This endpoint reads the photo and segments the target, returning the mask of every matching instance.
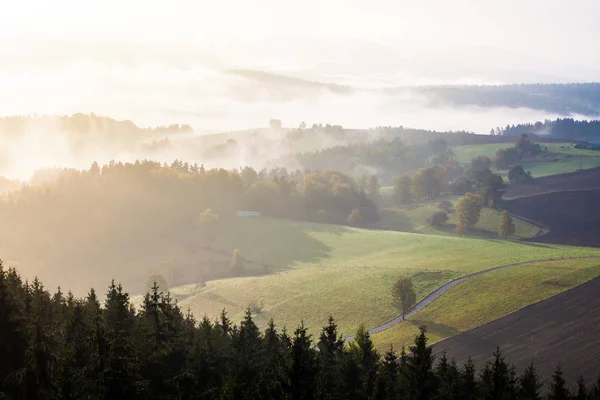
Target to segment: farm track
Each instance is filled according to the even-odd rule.
[[[600,258],[600,256],[583,256],[579,257],[566,257],[542,259],[526,261],[522,262],[503,265],[472,273],[453,280],[440,287],[416,304],[408,313],[404,315],[404,319],[410,317],[428,305],[451,288],[464,281],[471,278],[501,269],[526,265],[547,262],[565,260],[577,259]],[[370,335],[380,332],[393,326],[403,321],[403,317],[401,314],[393,319],[373,328],[368,331]],[[349,341],[354,339],[356,335],[351,335],[343,338],[344,341]]]

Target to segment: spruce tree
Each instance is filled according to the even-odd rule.
[[[518,389],[519,399],[528,400],[541,400],[541,396],[540,391],[542,384],[535,370],[534,366],[533,361],[521,375],[518,380],[519,387]]]
[[[433,349],[427,345],[428,340],[426,334],[427,331],[425,326],[419,326],[420,333],[415,339],[414,344],[410,349],[410,356],[408,360],[408,364],[410,376],[410,387],[411,398],[417,400],[427,400],[433,396],[434,386],[434,375],[432,371],[434,358],[433,353]]]
[[[562,369],[560,365],[558,365],[555,370],[554,374],[552,375],[552,379],[551,383],[550,392],[548,396],[548,400],[568,400],[570,396],[567,388],[566,383],[563,377],[563,373]]]
[[[477,398],[477,386],[476,379],[475,375],[476,371],[475,367],[471,358],[469,357],[463,368],[461,372],[461,399],[472,400]]]
[[[588,396],[589,400],[600,400],[600,375],[599,375],[595,383],[589,388],[588,392]]]
[[[303,323],[295,330],[291,348],[291,366],[288,377],[290,398],[294,400],[309,399],[314,398],[316,390],[315,380],[318,373],[318,362],[312,346],[311,338]]]
[[[375,390],[372,398],[375,400],[400,400],[401,396],[399,375],[400,373],[400,367],[398,358],[391,345],[390,349],[385,353],[378,371],[375,387]]]
[[[25,362],[24,355],[28,345],[24,324],[15,296],[15,288],[11,290],[8,275],[4,268],[0,259],[0,361],[0,397],[3,392],[13,396],[17,393],[8,389],[6,384],[8,376],[24,367]]]
[[[577,382],[577,392],[575,396],[574,395],[573,400],[586,400],[588,397],[588,393],[583,377],[580,377]]]
[[[318,378],[317,397],[325,399],[337,399],[342,397],[343,378],[341,368],[344,355],[344,342],[337,332],[337,326],[332,316],[329,316],[328,325],[322,329],[318,343],[317,343],[320,368]]]
[[[368,332],[364,325],[362,323],[357,330],[354,341],[349,344],[349,357],[354,359],[359,369],[360,394],[365,398],[369,398],[373,393],[379,358],[379,355],[376,350]]]
[[[456,399],[457,400],[461,399],[461,376],[454,361],[448,362],[445,351],[444,351],[435,371],[435,373],[437,380],[437,395],[438,397],[450,400]]]
[[[115,399],[133,399],[138,397],[138,366],[135,359],[132,338],[134,315],[131,309],[128,294],[124,292],[120,284],[116,286],[113,280],[107,293],[103,315],[103,329],[106,340],[107,351],[103,374],[106,398]]]

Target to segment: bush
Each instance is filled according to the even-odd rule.
[[[444,211],[436,211],[428,220],[428,224],[432,226],[437,228],[441,227],[446,224],[448,220],[448,216],[446,212]]]
[[[352,226],[360,226],[362,222],[362,219],[360,211],[358,209],[354,209],[350,214],[347,219],[348,224]]]
[[[443,200],[438,204],[438,208],[448,213],[450,213],[454,212],[454,208],[453,203],[447,200]]]
[[[452,194],[459,195],[463,195],[466,193],[474,191],[474,182],[464,177],[459,177],[452,181],[450,185],[450,190]]]
[[[253,313],[257,315],[262,313],[262,311],[264,307],[264,301],[262,300],[259,301],[261,302],[257,302],[256,300],[252,300],[248,306],[248,307]]]
[[[509,170],[508,177],[510,182],[513,183],[526,183],[532,181],[531,173],[530,172],[526,172],[521,165],[517,165]]]

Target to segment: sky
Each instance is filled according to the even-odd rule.
[[[305,115],[288,108],[279,110],[273,103],[273,94],[222,73],[231,68],[257,69],[313,80],[347,84],[364,88],[432,84],[484,84],[600,81],[600,56],[595,43],[600,36],[600,2],[596,0],[513,0],[491,1],[376,0],[367,2],[354,0],[224,0],[216,1],[194,0],[114,0],[92,1],[68,0],[23,0],[3,3],[0,19],[0,115],[20,114],[93,112],[118,118],[131,119],[143,125],[182,122],[209,129],[237,129],[273,115],[284,115],[294,121],[321,119],[314,122],[346,123],[340,120],[322,121],[326,106],[337,111],[335,118],[343,117],[348,102],[331,99],[311,104],[313,115]],[[441,122],[435,127],[427,117],[422,123],[417,118],[416,126],[439,129],[456,127]],[[378,124],[378,110],[366,110],[372,117],[358,125]],[[249,101],[262,107],[258,111],[246,109]],[[363,108],[373,100],[364,98],[356,102]],[[198,116],[211,114],[212,120],[198,120]],[[504,123],[496,118],[489,125]],[[463,129],[480,129],[478,125]]]
[[[490,128],[557,117],[544,112],[526,109],[429,107],[412,96],[385,95],[383,91],[359,90],[347,96],[323,90],[262,84],[229,73],[230,69],[254,69],[317,81],[345,84],[364,89],[431,84],[487,84],[600,81],[600,55],[596,42],[600,35],[600,0],[505,0],[497,1],[369,0],[212,0],[102,0],[24,0],[3,2],[0,17],[0,115],[93,113],[118,119],[128,119],[143,127],[187,122],[200,134],[266,126],[270,118],[280,118],[285,126],[298,126],[299,122],[339,124],[351,128],[400,125],[437,130],[467,130],[486,134]],[[7,177],[27,178],[37,167],[87,165],[92,161],[73,153],[61,132],[47,126],[34,126],[17,142],[4,143],[0,134],[0,150],[22,163],[0,171]]]
[[[269,42],[284,42],[288,39],[302,39],[308,45],[320,39],[327,41],[344,40],[374,41],[400,50],[410,55],[412,50],[441,51],[448,48],[492,47],[558,63],[588,65],[600,62],[600,53],[593,50],[600,31],[597,17],[600,13],[600,2],[593,0],[528,0],[476,1],[472,0],[432,1],[375,0],[370,2],[351,0],[306,0],[301,2],[284,0],[228,0],[216,1],[194,0],[153,1],[125,0],[83,1],[73,0],[26,0],[4,3],[0,33],[3,42],[12,40],[20,42],[52,38],[59,38],[82,42],[102,40],[123,44],[130,41],[162,46],[187,47],[189,43],[201,43],[208,53],[224,41],[233,46],[230,51],[242,51],[245,41],[265,41],[265,52],[269,52]],[[277,51],[277,45],[273,44],[271,51]]]

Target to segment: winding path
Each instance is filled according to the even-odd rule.
[[[451,288],[467,279],[497,270],[512,267],[538,263],[564,260],[577,259],[600,258],[600,256],[581,256],[577,257],[562,257],[543,259],[533,260],[499,266],[469,274],[456,279],[449,282],[437,289],[415,305],[404,317],[407,318],[415,314]],[[401,314],[393,319],[373,328],[368,331],[370,335],[380,332],[393,326],[399,323],[403,320]],[[344,341],[349,341],[354,339],[355,335],[351,335],[343,338]]]

